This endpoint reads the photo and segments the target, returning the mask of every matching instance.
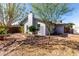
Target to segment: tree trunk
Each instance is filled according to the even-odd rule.
[[[12,25],[12,20],[14,19],[10,18],[9,19],[9,20],[7,24],[7,26],[11,27],[12,26],[11,23]]]
[[[50,38],[50,30],[49,32],[48,36],[49,34],[49,40]]]
[[[51,38],[50,35],[51,37],[51,32],[54,28],[54,26],[53,24],[51,28],[51,24],[49,24],[48,27],[48,32],[49,30],[48,36],[49,34],[49,39]]]
[[[48,28],[48,34],[50,40],[50,25],[46,28]]]

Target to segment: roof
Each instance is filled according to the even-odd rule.
[[[52,24],[61,25],[67,25],[69,23],[67,23],[55,22],[57,23],[50,21],[47,22],[52,22]],[[35,18],[33,18],[40,22],[44,23],[41,19]]]
[[[68,25],[68,23],[55,23],[58,25]]]
[[[28,18],[27,16],[26,18],[23,18],[25,19],[21,21],[20,24],[25,24],[27,22]]]
[[[51,22],[51,24],[62,25],[67,25],[67,23],[63,23],[59,20],[60,21],[48,21],[46,22]],[[26,23],[28,19],[28,15],[26,18],[23,18],[25,19],[21,21],[20,24],[22,24],[22,25]],[[44,23],[46,21],[43,21],[43,20],[39,18],[33,17],[34,20]]]

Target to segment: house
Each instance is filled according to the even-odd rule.
[[[48,35],[49,32],[48,29],[47,29],[46,24],[37,18],[35,18],[32,12],[28,14],[28,16],[24,20],[22,20],[23,21],[17,22],[12,25],[17,25],[17,24],[24,25],[24,33],[29,33],[29,34],[32,34],[32,32],[29,31],[29,28],[30,26],[34,25],[34,26],[39,26],[39,31],[37,32],[38,35],[42,35],[42,36]],[[55,32],[55,33],[64,34],[64,33],[67,33],[64,31],[65,30],[65,27],[67,24],[64,23],[58,22],[57,23],[54,23],[55,26],[53,30],[53,26],[51,28],[52,29],[50,33],[53,34]],[[52,24],[53,24],[53,23]]]
[[[27,21],[22,22],[24,23],[24,33],[26,33],[26,32],[30,34],[33,34],[29,31],[29,27],[33,25],[35,26],[39,26],[39,31],[37,33],[38,35],[42,35],[43,36],[48,35],[49,32],[46,26],[46,24],[37,18],[34,18],[33,12],[32,14],[31,12],[25,20]],[[59,23],[54,24],[55,26],[54,30],[53,31],[53,26],[50,28],[52,29],[50,33],[53,34],[54,32],[64,34],[65,33],[64,30],[65,29],[65,25],[67,25],[67,24],[59,22]],[[26,19],[27,19],[28,20],[26,20]],[[52,24],[53,24],[53,23],[52,22]]]

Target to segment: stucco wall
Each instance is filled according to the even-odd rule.
[[[79,34],[79,26],[77,25],[73,25],[73,33],[75,34]]]
[[[24,33],[28,32],[28,33],[32,34],[31,31],[30,33],[28,29],[29,27],[33,25],[33,14],[31,12],[28,16],[28,20],[24,25]],[[28,27],[28,28],[27,28],[27,27]]]
[[[35,25],[33,26],[38,26],[35,24],[40,24],[40,28],[38,32],[38,35],[44,35],[48,34],[48,31],[45,24],[41,22],[37,21],[33,18],[33,14],[31,12],[28,16],[28,20],[24,25],[24,33],[28,32],[28,33],[32,34],[28,29],[30,26]],[[59,33],[64,33],[64,25],[57,25],[56,27],[56,31]],[[52,30],[51,33],[53,32]],[[28,28],[26,27],[28,26]]]
[[[40,24],[40,29],[39,27],[38,35],[44,35],[45,37],[46,33],[46,28],[45,24],[41,22],[37,22],[37,24]]]
[[[33,14],[31,12],[28,16],[28,20],[24,25],[24,33],[29,32],[27,33],[31,34],[33,33],[28,30],[29,27],[33,25],[36,26],[38,25],[36,24],[40,24],[40,28],[37,34],[40,35],[46,35],[46,27],[44,23],[36,21],[37,20],[33,18]],[[27,27],[28,26],[28,29]]]

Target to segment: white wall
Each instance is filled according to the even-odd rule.
[[[40,22],[36,23],[39,24],[40,24],[40,29],[39,27],[38,35],[40,35],[45,36],[46,34],[46,27],[44,23]]]
[[[27,25],[29,27],[33,25],[33,14],[31,12],[28,16],[28,20],[27,21],[24,25],[24,33],[29,32],[27,33],[33,34],[30,32],[29,31],[27,28]]]
[[[38,35],[46,35],[46,28],[44,23],[36,21],[37,20],[33,19],[33,14],[31,12],[28,16],[28,20],[24,25],[24,33],[29,32],[27,33],[32,34],[32,32],[31,32],[27,29],[27,25],[29,27],[33,25],[36,26],[36,24],[40,24],[40,30],[38,31]]]
[[[31,12],[28,16],[28,20],[27,23],[28,21],[28,26],[32,26],[33,24],[33,14]]]
[[[73,33],[75,34],[79,34],[79,26],[77,25],[73,25]]]

